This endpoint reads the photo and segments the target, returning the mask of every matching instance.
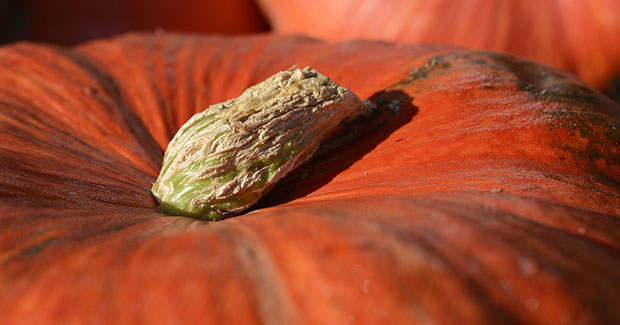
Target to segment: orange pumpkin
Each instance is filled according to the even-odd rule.
[[[424,323],[620,323],[620,196],[620,108],[568,74],[511,56],[432,45],[423,46],[364,41],[331,44],[300,37],[268,35],[234,38],[169,35],[129,35],[69,49],[24,43],[0,48],[0,323],[183,323]],[[377,105],[383,114],[362,124],[363,137],[320,155],[285,178],[254,210],[218,223],[160,214],[148,191],[158,172],[166,143],[189,116],[213,103],[239,95],[246,87],[292,65],[309,65]]]
[[[620,43],[616,40],[620,34],[620,2],[615,0],[570,0],[536,1],[511,0],[505,1],[483,0],[464,1],[456,0],[368,0],[314,1],[292,0],[259,0],[276,31],[287,33],[299,33],[334,40],[365,38],[413,42],[439,42],[474,48],[506,52],[526,57],[558,67],[576,74],[595,87],[619,95],[620,87],[612,89],[614,78],[620,76]]]

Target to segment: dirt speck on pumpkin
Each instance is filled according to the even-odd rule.
[[[323,284],[320,289],[322,297],[326,298],[331,298],[333,295],[334,291],[333,287],[326,284]]]
[[[384,318],[388,316],[389,315],[388,311],[385,310],[381,308],[375,308],[374,307],[373,312],[378,318]]]
[[[368,294],[369,288],[369,282],[370,282],[367,278],[360,283],[360,289],[362,293],[367,294]]]
[[[539,306],[539,303],[537,299],[533,298],[529,298],[528,300],[527,298],[526,305],[527,309],[531,311],[535,311],[538,310]]]
[[[395,115],[399,115],[400,113],[400,101],[397,99],[393,99],[388,105],[388,107],[392,112]]]
[[[532,259],[528,257],[520,257],[517,262],[518,268],[521,275],[527,278],[527,277],[531,277],[537,274],[539,268],[537,262]]]
[[[492,188],[491,191],[493,193],[499,193],[503,192],[503,189],[499,188]]]
[[[440,55],[430,58],[423,66],[414,69],[409,72],[409,77],[394,84],[387,88],[406,85],[419,80],[425,80],[435,73],[447,70],[451,68],[450,59]]]

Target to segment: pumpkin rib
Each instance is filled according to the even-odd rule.
[[[108,75],[99,67],[86,57],[74,51],[68,51],[64,54],[71,59],[78,66],[93,75],[97,76],[98,82],[109,96],[114,102],[115,111],[112,111],[115,118],[114,120],[127,130],[127,134],[133,136],[133,140],[134,144],[143,149],[140,153],[144,155],[149,166],[159,167],[161,158],[163,154],[141,120],[130,111],[121,95],[117,82]]]
[[[113,99],[114,95],[106,96],[109,83],[99,73],[93,73],[92,67],[83,70],[84,64],[73,57],[53,48],[18,44],[10,48],[15,50],[14,54],[6,47],[3,52],[10,58],[17,56],[23,62],[17,61],[13,65],[21,69],[19,82],[31,87],[29,92],[16,92],[12,95],[21,98],[22,102],[30,103],[34,108],[41,105],[40,99],[33,96],[32,91],[40,91],[45,94],[50,101],[45,112],[37,112],[38,115],[48,113],[53,116],[57,116],[57,122],[64,128],[74,133],[76,137],[86,139],[94,146],[98,147],[112,144],[116,150],[125,153],[129,159],[137,160],[137,153],[144,157],[153,157],[152,164],[158,164],[156,156],[145,154],[142,148],[149,149],[148,143],[140,142],[140,147],[130,147],[135,140],[127,143],[125,139],[139,133],[135,126],[129,126],[130,133],[124,132],[123,127],[114,120],[125,121],[122,109],[123,105]],[[76,78],[58,82],[55,90],[44,86],[40,78],[55,78],[70,71],[80,76],[83,80]],[[46,60],[53,62],[59,61],[50,72],[42,73],[37,70],[37,64],[44,68]],[[76,107],[79,100],[87,100],[93,105],[88,112]],[[60,95],[60,89],[72,89],[71,93]],[[107,138],[106,142],[99,141],[97,136]],[[83,117],[85,123],[75,122]],[[130,123],[137,123],[137,120],[130,118]],[[5,89],[18,90],[19,88],[6,87]],[[6,69],[14,69],[10,66],[6,65]],[[142,169],[148,169],[142,165]]]
[[[440,273],[457,274],[456,279],[448,279],[449,285],[457,286],[466,299],[451,299],[442,303],[441,307],[434,311],[439,314],[443,308],[456,311],[459,316],[447,321],[464,322],[470,321],[484,323],[504,322],[509,323],[518,323],[517,318],[509,309],[505,309],[490,298],[491,293],[487,290],[483,284],[467,276],[458,260],[453,260],[444,252],[446,243],[437,244],[438,237],[436,232],[424,226],[407,229],[407,223],[394,224],[389,220],[399,216],[389,215],[379,219],[375,219],[368,223],[370,227],[377,228],[377,236],[383,240],[396,242],[395,244],[403,247],[392,247],[393,253],[393,263],[411,259],[408,255],[410,250],[419,251],[427,258],[431,268]],[[467,309],[478,309],[480,315],[473,319],[464,318],[458,319],[473,312]],[[444,285],[440,284],[435,287],[431,284],[427,290],[440,291]],[[492,275],[478,269],[480,276],[486,278]],[[441,211],[430,209],[432,217],[436,217],[436,213],[442,214]],[[390,248],[381,249],[383,255],[389,256]],[[411,293],[406,292],[399,292],[406,300]],[[396,290],[401,284],[396,280],[392,285]],[[354,219],[348,222],[353,223],[359,221]],[[348,225],[351,229],[354,225]],[[366,243],[371,246],[374,244]],[[382,245],[378,243],[373,245]]]
[[[381,211],[381,208],[390,206],[392,204],[402,205],[406,201],[402,200],[397,200],[386,198],[370,200],[375,202],[368,203],[369,198],[364,200],[363,208],[358,207],[352,211],[358,211],[355,214],[347,213],[345,209],[351,207],[351,200],[342,201],[335,205],[328,205],[324,202],[295,208],[302,210],[310,208],[311,210],[322,215],[324,219],[331,221],[336,221],[345,218],[350,221],[346,226],[336,227],[315,227],[319,229],[347,229],[348,233],[346,236],[351,238],[351,242],[354,243],[356,236],[363,236],[364,232],[360,233],[354,230],[355,228],[369,224],[365,221],[383,222],[389,225],[393,225],[398,232],[411,236],[419,236],[426,237],[426,232],[441,229],[437,227],[427,228],[423,228],[415,232],[413,228],[407,227],[407,223],[415,222],[412,220],[419,220],[421,223],[424,219],[437,224],[451,225],[444,230],[440,231],[447,234],[445,239],[452,238],[448,241],[442,240],[435,236],[428,235],[430,242],[438,242],[444,249],[453,250],[454,248],[444,248],[451,241],[454,241],[455,232],[458,232],[459,237],[470,238],[481,238],[478,240],[485,241],[491,239],[499,234],[496,232],[500,229],[490,230],[485,234],[481,233],[476,235],[464,236],[464,228],[452,222],[442,221],[437,220],[437,217],[429,218],[428,214],[419,213],[419,209],[405,208],[398,210],[402,211],[400,215],[400,222],[395,222],[389,218],[390,214],[383,213],[375,214],[377,210]],[[527,238],[530,227],[524,227],[514,228],[509,225],[499,233],[515,238],[514,243],[519,243],[519,240]],[[430,209],[435,210],[439,207],[446,206],[446,201],[438,201],[434,202],[425,197],[421,198],[413,199],[417,206],[418,204],[426,210]],[[466,207],[471,205],[459,200],[459,205],[454,206],[454,210],[461,211],[468,211],[468,213],[475,213],[470,215],[473,220],[479,220],[478,211],[481,211],[477,207],[473,209]],[[486,247],[490,247],[490,251],[494,254],[507,254],[506,250],[491,249],[495,246],[486,244]],[[389,238],[384,235],[378,234],[376,236],[383,239],[380,241],[369,240],[369,244],[373,243],[378,245]],[[607,274],[601,277],[608,278],[614,271],[614,267],[610,265],[605,267]],[[441,214],[458,220],[462,213],[457,214],[451,213],[443,213]],[[485,214],[490,215],[500,216],[505,213],[501,211],[495,212],[491,210]],[[582,257],[594,258],[588,255],[591,248],[584,248],[582,251],[586,254]],[[557,241],[564,244],[555,244],[550,238],[546,245],[562,245],[567,243],[564,241]],[[479,247],[474,244],[475,250],[471,254],[483,254]],[[542,236],[533,238],[532,243],[540,242],[540,238],[544,238],[548,237],[541,234]],[[617,254],[617,250],[607,250],[609,254],[614,253],[606,257],[608,258]],[[503,274],[510,265],[503,264],[500,274]],[[501,225],[502,221],[494,221],[494,218],[489,217],[485,218],[495,223]],[[564,285],[568,290],[573,284],[569,280]],[[340,206],[339,213],[335,213],[332,211],[335,206]],[[302,233],[298,231],[289,231],[299,237]],[[403,262],[411,258],[400,257],[398,260]],[[292,218],[294,208],[291,208],[289,218]],[[522,250],[515,250],[521,254],[527,253],[526,251]],[[487,277],[477,271],[477,275],[485,278]],[[562,258],[571,256],[573,255],[557,255]],[[531,271],[525,270],[528,276],[532,276]],[[259,214],[252,218],[258,222]],[[510,215],[504,216],[499,220],[510,218]],[[556,231],[552,228],[544,227],[540,230],[547,229]],[[508,260],[512,259],[513,254],[508,254]],[[361,214],[369,217],[369,219],[361,218]],[[498,243],[505,242],[504,240],[497,238]],[[515,272],[520,271],[515,264],[514,268]],[[380,250],[383,255],[387,254],[387,251]],[[378,215],[382,215],[382,219],[377,219]],[[532,288],[536,288],[536,283],[532,284]],[[371,211],[366,213],[359,213],[362,211]],[[553,267],[554,263],[550,263],[549,267]],[[584,270],[576,270],[579,272],[587,272]],[[372,203],[379,205],[374,208]],[[398,211],[395,208],[389,211]],[[385,278],[390,278],[390,275],[386,275]],[[605,285],[605,282],[596,286]],[[407,201],[412,201],[410,197]],[[534,293],[539,290],[534,289]],[[404,279],[399,278],[401,282]],[[357,198],[355,201],[360,202]],[[318,206],[323,206],[323,208],[317,207]],[[585,283],[583,286],[588,287]],[[326,211],[324,207],[328,207]],[[414,210],[418,213],[413,213]],[[431,264],[431,261],[426,262]],[[569,251],[572,249],[566,249]],[[377,204],[379,202],[383,203]],[[483,281],[479,279],[478,281]]]
[[[45,321],[107,323],[121,318],[133,323],[169,320],[182,322],[255,323],[275,321],[335,323],[354,322],[519,323],[618,322],[620,250],[620,153],[616,150],[620,135],[620,108],[570,75],[508,56],[435,45],[421,46],[364,41],[328,43],[297,36],[262,35],[234,38],[172,34],[133,34],[66,49],[24,44],[0,48],[0,143],[0,323]],[[161,215],[148,191],[160,162],[154,161],[170,136],[189,114],[216,102],[236,96],[249,85],[294,64],[313,67],[376,104],[379,115],[358,125],[359,139],[329,148],[281,181],[255,210],[228,220],[209,223]],[[110,134],[100,137],[84,132],[101,126]],[[59,112],[81,116],[69,124]],[[67,89],[50,91],[60,85]]]
[[[284,321],[288,323],[297,323],[301,321],[300,314],[293,302],[285,285],[286,280],[281,275],[269,254],[268,247],[262,244],[261,241],[254,230],[241,224],[236,223],[233,230],[239,234],[232,236],[242,238],[239,243],[235,252],[255,286],[254,299],[259,302],[258,309],[262,323],[274,323]]]

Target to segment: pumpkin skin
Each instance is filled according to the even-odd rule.
[[[620,160],[620,111],[617,105],[566,73],[510,56],[434,45],[420,46],[364,41],[331,44],[301,37],[269,35],[233,38],[174,35],[129,35],[69,49],[24,43],[0,48],[0,292],[0,322],[125,323],[340,323],[347,322],[426,323],[616,323],[620,321]],[[312,67],[386,110],[360,139],[317,157],[287,177],[251,212],[217,223],[159,214],[149,189],[158,172],[167,142],[188,117],[211,104],[239,95],[245,88],[294,64]],[[392,101],[400,102],[400,114],[390,114]]]
[[[618,90],[608,89],[620,74],[620,44],[616,41],[620,31],[620,2],[613,0],[576,0],[533,1],[513,0],[504,1],[486,0],[463,1],[455,0],[426,1],[422,0],[343,0],[339,1],[259,0],[261,5],[276,31],[284,33],[299,33],[332,40],[343,40],[365,38],[419,43],[424,42],[435,42],[510,53],[552,65],[576,74],[595,87],[616,95]]]

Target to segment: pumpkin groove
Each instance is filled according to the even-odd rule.
[[[68,48],[18,43],[0,49],[0,279],[0,322],[113,323],[203,322],[210,323],[379,323],[615,323],[620,321],[620,181],[619,106],[567,73],[508,56],[435,45],[411,45],[364,41],[330,44],[302,37],[266,35],[232,38],[212,36],[132,34]],[[186,118],[210,105],[239,95],[246,87],[294,64],[312,67],[376,105],[381,114],[356,126],[359,138],[321,153],[280,181],[252,212],[219,222],[205,222],[160,214],[149,190],[159,169],[166,144]]]

